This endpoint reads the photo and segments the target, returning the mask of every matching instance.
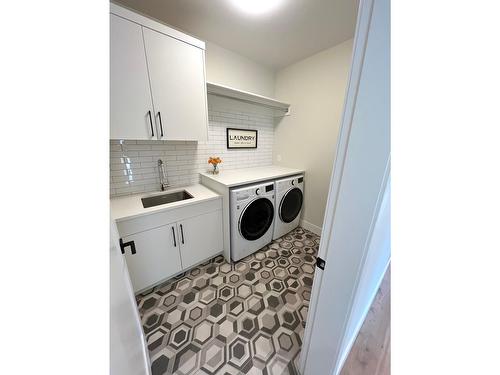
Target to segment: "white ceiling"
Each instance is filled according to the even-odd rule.
[[[355,28],[358,0],[284,0],[282,5],[273,12],[265,15],[251,16],[240,11],[228,0],[118,0],[124,5],[193,35],[203,40],[212,42],[249,58],[254,61],[275,69],[279,69],[353,37]]]

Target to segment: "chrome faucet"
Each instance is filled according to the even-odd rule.
[[[160,159],[158,159],[158,168],[159,172],[160,182],[161,191],[163,191],[170,186],[168,183],[167,172],[166,174],[165,166],[164,162]]]

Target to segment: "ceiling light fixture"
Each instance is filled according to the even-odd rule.
[[[285,0],[230,0],[231,3],[242,12],[252,15],[260,15],[271,12],[277,9]]]

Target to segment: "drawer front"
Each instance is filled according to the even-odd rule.
[[[222,209],[222,198],[218,198],[212,200],[168,210],[131,219],[117,222],[118,231],[122,237],[130,235],[171,223],[197,216]]]

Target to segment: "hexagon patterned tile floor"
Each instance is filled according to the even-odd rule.
[[[315,263],[320,237],[299,227],[288,234],[274,241],[257,252],[233,264],[228,264],[221,255],[214,258],[137,297],[138,304],[150,354],[153,375],[164,374],[262,374],[269,375],[296,374],[315,268]]]

